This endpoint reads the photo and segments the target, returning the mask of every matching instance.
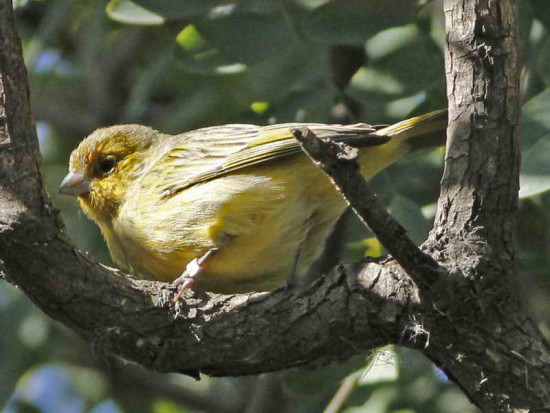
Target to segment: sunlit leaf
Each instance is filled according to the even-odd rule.
[[[257,114],[264,114],[269,108],[269,103],[267,102],[254,102],[250,105],[252,110]]]
[[[403,93],[405,89],[404,85],[390,74],[385,71],[378,70],[372,67],[362,67],[353,77],[351,83],[353,87],[369,92],[380,93],[388,95],[399,95]]]
[[[379,240],[375,237],[371,237],[366,239],[362,241],[363,244],[366,248],[365,253],[364,251],[365,256],[378,257],[382,255],[383,251],[383,247]]]
[[[162,399],[154,401],[152,413],[185,413],[190,411],[182,407],[180,404],[170,400]]]
[[[445,80],[443,53],[431,37],[406,27],[388,30],[379,41],[370,43],[370,48],[376,57],[373,67],[392,76],[402,84],[407,95],[423,91],[435,84],[444,84]],[[388,43],[388,50],[382,52],[380,43]]]
[[[142,6],[138,3],[130,0],[111,0],[106,9],[107,13],[112,19],[123,23],[145,25],[157,25],[162,24],[166,21],[164,17]]]
[[[307,9],[311,10],[319,7],[325,4],[330,2],[332,0],[292,0],[294,3],[306,9]]]
[[[177,44],[180,46],[177,53],[177,56],[181,64],[188,70],[199,73],[208,74],[230,74],[242,72],[246,69],[246,65],[239,62],[230,60],[223,55],[220,50],[206,40],[201,32],[193,25],[189,25],[183,29],[177,37]]]
[[[24,345],[31,348],[37,348],[43,345],[48,335],[48,330],[50,326],[47,319],[45,318],[43,314],[31,314],[26,317],[20,325],[19,332],[19,338]]]
[[[382,382],[390,382],[395,381],[398,377],[397,357],[391,347],[390,347],[375,351],[370,360],[370,362],[361,373],[361,376],[358,382],[358,386],[370,385]]]
[[[375,60],[379,60],[387,56],[397,52],[406,47],[415,39],[419,37],[420,33],[418,26],[415,24],[409,24],[404,26],[394,27],[381,31],[366,41],[365,46],[366,51],[370,59]]]
[[[191,70],[206,73],[219,74],[236,73],[246,69],[247,65],[256,64],[265,60],[275,60],[281,52],[284,52],[290,48],[295,40],[288,26],[280,12],[266,14],[245,12],[216,16],[208,16],[198,20],[193,25],[189,25],[177,36],[177,42],[180,47],[178,55],[182,63]]]
[[[240,3],[245,3],[247,2],[236,0],[186,0],[182,1],[176,0],[111,0],[107,6],[107,12],[110,17],[118,21],[131,24],[139,24],[152,25],[161,24],[168,21],[183,21],[203,16],[208,14],[213,15],[219,15],[230,14],[240,7]]]

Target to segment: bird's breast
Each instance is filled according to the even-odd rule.
[[[291,170],[281,167],[256,169],[250,173],[230,175],[191,187],[174,197],[160,203],[143,196],[137,196],[122,208],[111,234],[106,236],[114,262],[147,278],[162,281],[172,281],[182,273],[189,262],[215,247],[219,250],[208,259],[201,274],[197,278],[195,286],[211,291],[228,293],[271,290],[283,285],[293,273],[304,273],[323,248],[325,239],[344,208],[344,203],[326,178],[308,161],[302,169],[294,162]]]

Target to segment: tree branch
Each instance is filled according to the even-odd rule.
[[[511,262],[514,256],[513,233],[515,226],[519,185],[519,124],[520,112],[517,52],[517,30],[515,0],[492,2],[485,0],[446,0],[444,4],[448,37],[448,48],[446,52],[447,82],[449,105],[448,154],[446,161],[436,222],[437,232],[433,234],[435,238],[447,236],[452,238],[483,237],[492,251],[507,255]]]
[[[389,214],[376,198],[375,194],[370,189],[368,184],[361,174],[357,159],[358,150],[344,144],[325,139],[320,139],[307,127],[292,129],[294,137],[300,142],[303,149],[310,157],[316,165],[326,173],[348,203],[365,225],[368,225],[380,241],[421,289],[425,294],[440,279],[440,270],[436,261],[419,249],[406,234],[406,230],[396,221]]]
[[[445,370],[483,411],[518,411],[531,408],[536,411],[550,407],[550,370],[548,345],[521,305],[514,287],[515,280],[514,247],[513,243],[517,203],[519,164],[519,95],[517,65],[516,9],[514,0],[444,0],[447,36],[446,67],[449,104],[449,119],[447,153],[436,222],[426,246],[438,251],[432,256],[449,269],[453,279],[464,280],[469,287],[453,292],[453,297],[461,297],[446,309],[436,329],[437,337],[432,336],[426,354]]]

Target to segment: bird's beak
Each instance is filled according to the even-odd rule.
[[[79,196],[89,191],[91,182],[86,176],[80,173],[70,172],[65,176],[59,187],[58,193],[66,195]]]

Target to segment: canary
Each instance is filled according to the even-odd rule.
[[[271,290],[284,285],[290,277],[303,275],[322,252],[325,240],[347,205],[325,175],[305,156],[291,132],[292,127],[306,126],[319,137],[328,138],[358,147],[362,174],[368,179],[411,150],[442,143],[446,124],[446,110],[406,120],[391,126],[375,127],[369,125],[283,124],[264,126],[237,124],[205,128],[170,136],[141,125],[121,125],[98,129],[82,141],[71,154],[69,172],[60,185],[60,193],[77,196],[84,212],[99,225],[114,262],[123,269],[149,279],[172,282],[182,275],[188,278],[186,286],[221,293],[236,293]]]

